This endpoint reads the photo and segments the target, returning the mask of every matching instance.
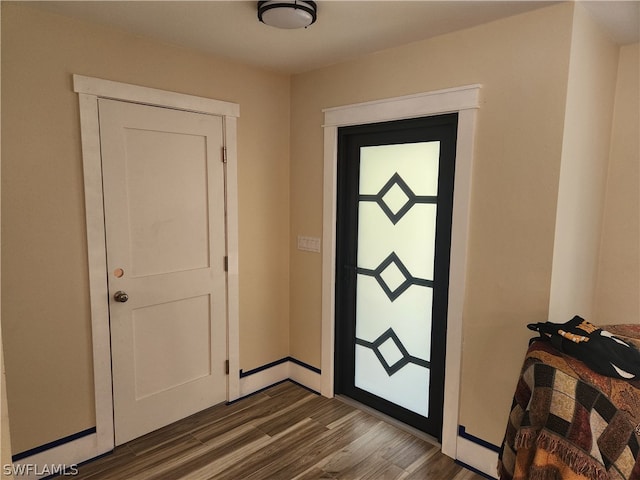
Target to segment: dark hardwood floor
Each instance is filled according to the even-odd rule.
[[[175,479],[258,480],[364,479],[377,480],[482,480],[479,476],[457,465],[432,444],[337,399],[327,399],[290,382],[285,382],[229,405],[218,405],[116,448],[113,453],[80,466],[77,478],[97,480]]]

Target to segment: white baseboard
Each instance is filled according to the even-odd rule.
[[[285,361],[249,374],[240,378],[240,398],[247,396],[277,383],[289,379],[313,391],[320,392],[321,388],[321,374],[290,360]]]
[[[498,460],[498,453],[493,450],[472,441],[462,436],[457,436],[457,445],[456,460],[472,468],[489,476],[494,479],[498,478],[497,468]]]
[[[51,448],[14,462],[13,467],[14,478],[22,480],[34,480],[40,478],[47,477],[55,473],[63,473],[63,469],[69,475],[76,469],[78,464],[97,457],[110,451],[110,449],[105,451],[98,446],[98,435],[94,433]]]
[[[249,395],[288,378],[289,374],[289,369],[288,362],[284,362],[248,375],[240,378],[240,398],[244,397]]]
[[[289,379],[315,392],[321,392],[321,374],[296,363],[289,361]]]

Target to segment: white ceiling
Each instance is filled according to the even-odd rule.
[[[307,29],[293,30],[281,30],[261,24],[257,19],[256,2],[240,0],[230,1],[99,1],[81,0],[77,1],[29,1],[29,5],[57,13],[112,26],[138,34],[155,38],[163,42],[230,58],[240,62],[285,73],[298,73],[357,57],[362,55],[466,28],[550,5],[558,2],[513,0],[485,1],[385,0],[365,1],[327,0],[318,2],[318,21]],[[640,35],[640,0],[615,0],[595,1],[587,0],[582,2],[606,27],[617,42],[622,44],[637,42]]]

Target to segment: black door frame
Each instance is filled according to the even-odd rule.
[[[338,128],[337,210],[336,235],[335,333],[334,388],[336,393],[345,395],[390,415],[431,435],[440,440],[442,435],[442,421],[444,390],[444,375],[449,268],[458,113],[448,114]],[[434,290],[432,340],[432,358],[438,360],[431,365],[431,387],[429,403],[432,407],[428,419],[353,386],[355,351],[355,303],[356,273],[358,192],[356,188],[347,188],[358,185],[360,146],[405,143],[440,140],[441,144],[438,186],[436,241],[434,276],[437,286]]]

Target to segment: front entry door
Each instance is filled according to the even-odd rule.
[[[344,394],[430,434],[437,439],[441,439],[450,245],[457,122],[457,114],[439,116],[338,129],[338,170],[336,294],[336,392]]]
[[[225,361],[227,357],[227,331],[226,310],[224,166],[222,162],[223,128],[221,117],[102,99],[98,102],[104,191],[113,381],[115,441],[118,445],[225,400],[227,396]]]

